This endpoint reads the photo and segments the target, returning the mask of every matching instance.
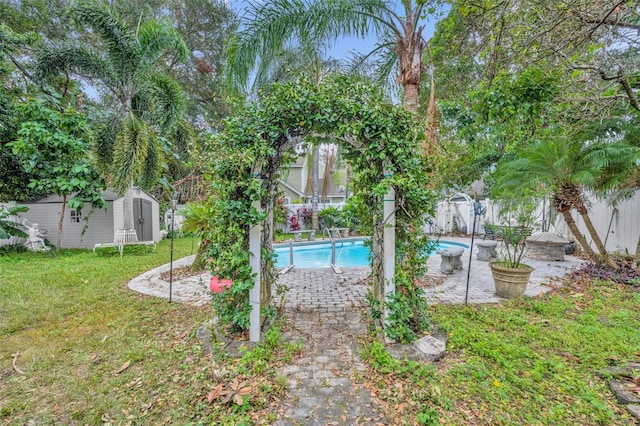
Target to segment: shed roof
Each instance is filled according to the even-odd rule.
[[[25,203],[44,203],[42,204],[51,203],[63,203],[63,197],[55,194],[50,194],[50,195],[34,200],[28,201]],[[113,201],[122,198],[120,195],[110,190],[104,190],[100,192],[105,201]],[[140,190],[146,194],[154,200],[155,200],[155,197],[140,188],[136,187],[136,189]]]

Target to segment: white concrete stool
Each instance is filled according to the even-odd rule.
[[[443,250],[436,252],[442,257],[441,264],[441,272],[445,274],[452,274],[456,268],[457,269],[462,270],[462,264],[461,257],[465,250],[461,247],[450,247]]]
[[[497,257],[497,250],[496,252],[497,241],[488,240],[484,240],[477,243],[478,248],[477,259],[483,261],[488,261],[492,259]]]

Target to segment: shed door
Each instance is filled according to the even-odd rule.
[[[153,240],[152,221],[152,203],[147,200],[139,198],[134,198],[133,208],[134,212],[134,224],[136,233],[139,241],[149,241]]]

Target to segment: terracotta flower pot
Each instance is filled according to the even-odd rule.
[[[517,298],[522,296],[525,294],[527,285],[533,268],[527,265],[521,264],[519,268],[514,268],[506,267],[499,263],[495,262],[490,264],[496,290],[496,294],[500,297],[505,298]]]
[[[228,279],[220,279],[218,275],[216,275],[211,278],[209,287],[211,291],[215,293],[219,293],[231,287],[232,285],[232,280]]]

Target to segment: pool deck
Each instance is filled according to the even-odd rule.
[[[439,255],[431,256],[428,261],[428,270],[430,275],[447,277],[445,282],[438,286],[425,289],[427,296],[432,303],[465,303],[470,249],[466,249],[462,256],[463,270],[457,270],[451,275],[441,274],[440,269],[440,259]],[[522,262],[534,268],[525,294],[532,297],[550,291],[553,287],[549,285],[561,286],[561,279],[577,268],[582,264],[582,260],[572,256],[565,256],[565,261],[543,261],[525,257]],[[478,304],[487,303],[498,303],[503,300],[495,294],[495,289],[491,272],[489,262],[477,260],[476,255],[478,251],[476,244],[481,238],[475,238],[469,275],[469,284],[468,303]],[[447,237],[442,240],[463,243],[467,245],[471,244],[471,238],[457,238]],[[502,243],[498,243],[497,251],[500,253]]]
[[[366,306],[367,287],[365,280],[369,273],[370,267],[342,268],[343,274],[336,274],[331,268],[307,269],[297,268],[279,277],[278,284],[287,287],[288,291],[276,301],[284,307],[305,310],[337,311],[353,307]],[[431,256],[428,261],[429,275],[446,277],[444,284],[424,289],[430,303],[464,303],[467,289],[467,274],[469,262],[469,249],[465,249],[462,259],[463,269],[448,275],[440,273],[440,256],[436,255]],[[561,278],[580,266],[582,261],[572,256],[566,256],[563,262],[541,261],[525,257],[524,262],[534,268],[526,293],[527,296],[535,296],[553,289],[549,284],[560,286]],[[503,299],[496,296],[492,277],[488,262],[476,260],[477,247],[474,247],[469,280],[468,304],[500,303]],[[200,306],[208,304],[209,298],[207,286],[211,273],[207,272],[200,275],[180,280],[174,280],[171,287],[172,301]],[[129,284],[130,289],[155,297],[169,298],[169,283],[159,278],[162,273],[169,270],[169,263],[145,273],[133,279]],[[174,268],[191,263],[195,257],[191,256],[173,262]],[[472,239],[447,237],[442,240],[470,244]]]

